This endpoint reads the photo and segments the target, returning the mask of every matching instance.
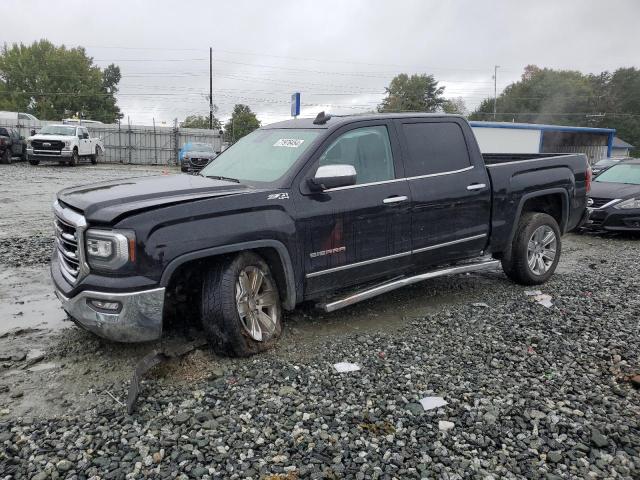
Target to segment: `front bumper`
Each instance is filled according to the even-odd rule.
[[[604,209],[591,209],[588,220],[584,223],[583,227],[589,230],[606,231],[615,231],[622,232],[627,231],[632,232],[636,232],[640,231],[640,210],[635,209],[623,210],[611,207]]]
[[[72,150],[35,150],[32,148],[28,148],[27,153],[28,157],[42,161],[50,160],[52,161],[67,160],[71,158],[72,154]]]
[[[62,303],[63,308],[77,324],[97,335],[107,339],[125,343],[142,342],[156,340],[161,337],[165,288],[123,293],[111,293],[92,291],[83,291],[70,298],[66,297],[57,287],[55,293]],[[118,302],[121,306],[116,312],[100,309],[91,303],[91,299],[108,302]]]

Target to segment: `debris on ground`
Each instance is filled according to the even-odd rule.
[[[339,373],[346,373],[360,370],[360,366],[354,363],[344,362],[340,362],[335,364],[334,365],[335,370]]]
[[[481,308],[490,308],[488,304],[480,302],[476,302],[478,303],[472,303],[473,308],[474,307]]]
[[[427,397],[420,399],[420,403],[425,411],[434,409],[439,408],[448,404],[442,397],[433,396],[435,397]]]
[[[455,423],[448,421],[439,421],[438,424],[439,430],[443,432],[449,431],[455,427]]]
[[[547,294],[543,294],[540,290],[535,290],[533,291],[525,291],[525,295],[532,297],[532,300],[545,307],[549,308],[553,306],[552,300],[552,296]]]

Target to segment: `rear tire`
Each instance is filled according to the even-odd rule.
[[[282,310],[277,286],[268,266],[260,257],[253,253],[248,252],[217,261],[204,276],[202,285],[201,318],[205,333],[211,346],[219,353],[231,356],[245,357],[267,350],[273,346],[282,333]]]
[[[561,255],[561,238],[559,226],[554,218],[547,214],[531,212],[523,214],[520,220],[509,252],[502,260],[502,269],[511,280],[523,285],[538,285],[546,282],[554,273]]]
[[[1,158],[1,163],[6,164],[11,164],[12,160],[11,153],[10,149],[6,149]]]
[[[78,150],[74,148],[71,159],[68,164],[73,167],[77,166],[79,162],[79,159]]]

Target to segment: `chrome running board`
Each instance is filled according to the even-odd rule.
[[[417,275],[395,279],[357,292],[340,299],[318,304],[317,307],[327,312],[331,312],[397,289],[406,286],[426,280],[447,275],[471,272],[477,271],[499,266],[501,261],[495,260],[485,260],[474,263],[468,263],[461,265],[431,271]]]

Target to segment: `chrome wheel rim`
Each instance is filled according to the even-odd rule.
[[[557,240],[556,235],[552,228],[547,225],[544,225],[537,228],[529,239],[527,253],[527,258],[529,269],[536,275],[543,275],[550,269],[554,262],[556,256]]]
[[[258,268],[253,266],[248,266],[241,271],[236,282],[236,299],[237,309],[241,324],[247,335],[254,340],[262,342],[271,339],[276,332],[278,319],[277,292],[272,280]]]

